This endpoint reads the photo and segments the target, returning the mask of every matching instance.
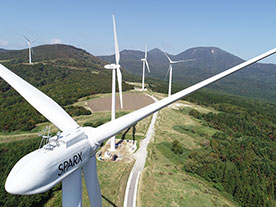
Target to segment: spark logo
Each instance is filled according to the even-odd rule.
[[[60,176],[64,173],[66,173],[69,169],[75,167],[73,166],[80,164],[78,163],[82,162],[82,152],[81,152],[77,154],[76,154],[71,158],[70,159],[65,161],[58,166],[58,170],[60,171],[58,175],[59,176]]]

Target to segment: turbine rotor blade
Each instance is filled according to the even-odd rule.
[[[167,53],[164,52],[164,53],[168,59],[171,64],[173,62],[169,57],[167,54]]]
[[[23,36],[28,42],[32,42],[24,35]]]
[[[145,59],[147,59],[147,44],[145,44]]]
[[[169,65],[166,75],[164,79],[164,81],[165,81],[168,75],[170,68],[171,65]]]
[[[150,71],[148,61],[147,60],[145,61],[148,71],[149,73]]]
[[[187,62],[194,61],[195,61],[195,59],[189,59],[185,60],[181,60],[175,61],[170,62],[174,64],[175,63]]]
[[[71,206],[75,206],[79,207],[82,206],[82,175],[81,168],[79,168],[69,175],[62,180],[62,206],[65,207]]]
[[[102,206],[102,202],[101,193],[100,187],[97,174],[97,167],[96,160],[95,156],[92,156],[87,163],[83,168],[83,172],[85,180],[86,186],[88,193],[90,202],[90,206]]]
[[[115,70],[117,70],[117,74],[118,84],[119,90],[120,102],[121,110],[123,108],[123,104],[122,93],[122,74],[120,68],[119,67]]]
[[[115,18],[113,14],[113,23],[114,37],[115,51],[115,55],[116,65],[117,65],[119,64],[120,56],[118,44],[117,35],[116,31]]]
[[[49,97],[33,86],[18,76],[2,65],[0,63],[0,76],[20,94],[24,98],[39,112],[46,118],[51,122],[58,128],[63,131],[70,129],[74,129],[79,126],[69,115],[65,110]]]
[[[172,61],[169,57],[165,51],[164,53],[164,51],[161,47],[160,45],[161,52],[162,51],[168,59],[171,64]]]

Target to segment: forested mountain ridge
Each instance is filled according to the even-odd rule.
[[[217,47],[195,47],[184,51],[176,55],[169,55],[172,60],[176,60],[195,59],[195,61],[177,64],[173,65],[173,81],[185,86],[191,85],[212,76],[244,61],[244,60]],[[276,101],[276,88],[275,84],[276,72],[276,64],[270,64],[256,63],[249,67],[211,85],[208,87],[216,90],[238,95],[264,99],[270,101]],[[163,52],[158,49],[153,49],[148,52],[148,61],[150,66],[151,72],[146,74],[146,76],[164,80],[167,72],[169,63]],[[140,75],[142,74],[142,64],[140,59],[144,57],[144,52],[132,50],[123,50],[121,53],[121,57],[120,61],[122,66],[128,71],[133,74]],[[111,56],[100,56],[98,57],[105,61],[112,62],[114,58],[111,54]],[[166,81],[169,79],[166,76]]]
[[[36,63],[37,62],[51,62],[59,65],[63,65],[83,67],[93,67],[96,65],[103,65],[104,62],[84,50],[70,45],[58,44],[52,44],[48,45],[44,45],[38,46],[32,48],[32,62]],[[14,63],[27,63],[29,56],[28,49],[24,49],[22,50],[5,50],[0,53],[0,62],[7,61]]]
[[[0,54],[2,52],[6,52],[7,50],[0,48]]]

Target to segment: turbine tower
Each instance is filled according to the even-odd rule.
[[[142,82],[142,90],[144,90],[144,86],[145,72],[145,64],[147,66],[148,72],[150,72],[149,65],[147,59],[147,45],[145,45],[145,57],[140,60],[143,62],[143,67]]]
[[[120,57],[119,49],[118,45],[116,29],[115,20],[114,14],[113,16],[113,24],[114,36],[115,52],[115,56],[116,64],[110,64],[103,66],[107,69],[111,69],[112,71],[112,99],[111,116],[111,120],[114,120],[115,118],[116,106],[116,72],[117,74],[118,83],[120,99],[120,104],[121,108],[123,108],[122,91],[122,76],[119,63]],[[115,136],[113,136],[110,141],[110,151],[116,151],[115,146]]]
[[[167,54],[167,53],[162,50],[164,54],[165,54],[169,61],[169,69],[168,67],[169,75],[169,81],[168,96],[172,95],[171,94],[171,90],[172,78],[172,65],[174,64],[183,62],[194,61],[195,59],[180,60],[176,61],[172,61]]]
[[[23,35],[23,36],[26,40],[28,45],[29,51],[29,64],[32,64],[31,53],[33,53],[33,51],[31,45],[35,40],[30,41],[27,37]]]

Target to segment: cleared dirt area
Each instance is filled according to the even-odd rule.
[[[124,93],[123,96],[123,110],[136,110],[148,105],[154,102],[150,97],[143,94],[137,93]],[[100,111],[110,111],[111,109],[111,96],[106,97],[93,99],[88,102],[88,106],[92,109],[91,110],[95,112]],[[116,110],[121,110],[119,101],[119,97],[117,94],[116,99]]]
[[[109,151],[110,147],[110,143],[109,141],[97,152],[96,157],[99,161],[119,161],[127,163],[129,163],[133,161],[133,154],[134,152],[137,148],[137,141],[129,140],[124,140],[116,139],[116,142],[117,146],[116,151],[113,152]],[[114,157],[114,156],[116,156],[115,160]]]

